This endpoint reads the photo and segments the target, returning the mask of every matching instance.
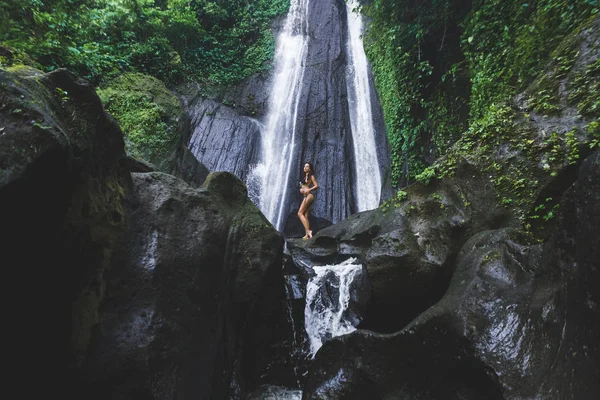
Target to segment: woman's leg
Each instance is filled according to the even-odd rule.
[[[310,236],[308,235],[309,229],[309,225],[307,217],[305,214],[306,210],[308,209],[307,196],[303,200],[301,204],[298,212],[297,215],[299,218],[305,229],[305,236],[302,238],[307,238]]]
[[[308,194],[305,200],[306,205],[305,209],[304,216],[307,222],[306,226],[308,238],[312,238],[312,230],[310,230],[308,215],[310,211],[310,207],[314,200],[314,195],[312,194]]]

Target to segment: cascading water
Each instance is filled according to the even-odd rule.
[[[337,336],[349,333],[355,330],[355,325],[358,321],[349,316],[348,310],[350,301],[351,284],[356,276],[361,273],[362,267],[354,257],[339,264],[313,267],[315,274],[308,282],[307,287],[305,314],[305,328],[309,339],[312,358],[325,341]]]
[[[347,88],[356,167],[356,190],[358,212],[373,209],[379,206],[381,187],[381,179],[376,147],[371,98],[372,90],[369,79],[369,65],[365,54],[361,37],[363,30],[363,22],[361,14],[353,11],[358,5],[358,0],[347,0],[348,30],[347,52],[348,56],[347,73]]]
[[[260,162],[253,168],[247,181],[250,190],[258,194],[258,206],[276,229],[281,230],[284,215],[284,210],[287,187],[287,183],[293,161],[296,138],[296,123],[304,70],[304,63],[308,43],[307,26],[307,14],[309,0],[291,0],[290,7],[282,33],[278,35],[275,53],[275,72],[273,84],[269,98],[269,109],[266,119],[266,124],[261,136],[262,141],[261,156]]]

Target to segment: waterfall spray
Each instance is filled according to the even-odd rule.
[[[363,30],[362,15],[352,10],[359,5],[357,0],[347,0],[348,34],[347,51],[349,60],[347,66],[347,80],[348,98],[356,164],[356,191],[358,212],[373,209],[379,206],[381,186],[381,179],[375,141],[375,131],[372,114],[371,96],[372,90],[369,79],[369,65],[365,54],[361,37]]]

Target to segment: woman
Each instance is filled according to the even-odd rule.
[[[314,170],[311,164],[307,162],[304,166],[304,175],[301,180],[300,185],[300,192],[303,196],[303,200],[301,204],[297,215],[304,226],[306,234],[302,239],[306,240],[312,237],[312,232],[310,229],[308,218],[309,208],[315,198],[315,194],[314,192],[319,187],[314,175]]]

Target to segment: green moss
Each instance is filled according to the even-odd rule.
[[[131,73],[120,76],[97,91],[108,111],[117,119],[124,133],[128,152],[137,157],[153,163],[158,163],[166,158],[170,150],[178,138],[178,128],[179,118],[183,110],[180,100],[167,89],[163,83],[154,77],[138,73]]]
[[[579,28],[567,37],[551,54],[549,58],[550,62],[546,72],[536,79],[527,91],[529,97],[528,104],[530,110],[546,115],[552,115],[556,114],[560,111],[559,86],[571,70],[579,54],[579,50],[582,40]]]
[[[486,254],[482,260],[482,264],[485,264],[501,259],[502,256],[500,252],[496,250],[495,250],[491,252],[487,254]]]
[[[565,79],[572,68],[579,53],[578,50],[582,40],[578,33],[573,33],[559,45],[557,49],[553,51],[550,57],[550,63],[545,73],[533,82],[526,92],[528,96],[527,105],[529,110],[537,112],[546,115],[554,115],[559,113],[560,109],[560,97],[559,88],[561,81]]]
[[[22,51],[12,48],[8,48],[0,45],[0,67],[4,68],[13,67],[23,66],[38,67],[35,63],[27,54]]]
[[[427,185],[429,184],[431,180],[435,178],[436,172],[434,167],[431,166],[426,168],[421,173],[416,175],[414,179],[418,182],[421,182]]]
[[[589,136],[589,146],[591,150],[598,148],[600,148],[600,122],[598,121],[593,121],[587,125],[586,129]]]
[[[599,116],[600,110],[600,57],[592,63],[586,66],[584,70],[577,73],[573,80],[568,98],[569,104],[575,106],[580,114],[585,116],[594,117]]]
[[[382,204],[380,207],[381,211],[385,213],[386,212],[392,209],[398,208],[407,197],[408,196],[407,192],[400,190],[399,189],[395,196],[393,196]]]
[[[430,197],[437,201],[440,205],[440,208],[443,209],[445,208],[445,204],[444,203],[443,198],[440,194],[436,193],[434,193],[430,195]]]
[[[580,157],[579,150],[579,142],[575,135],[576,130],[575,128],[565,134],[565,140],[566,154],[567,160],[569,165],[577,163]]]

